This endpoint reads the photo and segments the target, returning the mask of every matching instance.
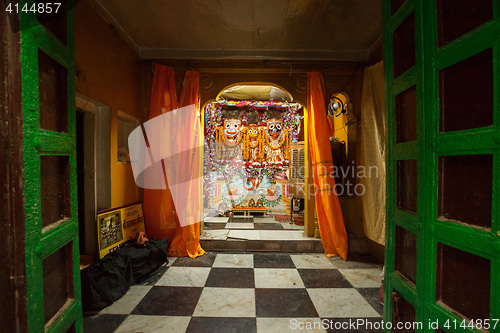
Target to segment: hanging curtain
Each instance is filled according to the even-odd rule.
[[[143,207],[148,236],[153,238],[160,239],[167,237],[171,240],[175,233],[177,227],[175,209],[172,197],[168,185],[166,189],[143,189]],[[151,94],[149,120],[150,120],[164,113],[169,112],[177,108],[177,101],[174,71],[172,67],[155,64]],[[150,184],[156,182],[157,173],[147,168],[144,172],[145,183]],[[163,142],[155,142],[154,145],[161,145]],[[158,133],[155,133],[154,137],[158,137]],[[157,163],[160,167],[163,164]],[[149,146],[152,146],[150,141]]]
[[[202,195],[203,176],[202,172],[203,138],[199,117],[200,103],[199,89],[200,85],[200,73],[196,71],[186,71],[179,103],[180,108],[178,112],[183,112],[186,117],[177,117],[179,120],[176,127],[179,137],[175,137],[179,153],[175,158],[176,167],[178,176],[171,180],[171,188],[175,187],[175,201],[179,203],[177,211],[179,216],[180,223],[168,251],[168,256],[187,256],[194,258],[205,253],[200,244],[200,225],[203,218]]]
[[[347,259],[348,245],[346,231],[339,201],[337,196],[334,190],[335,186],[334,178],[330,175],[333,171],[332,155],[329,137],[334,135],[332,127],[327,117],[325,102],[325,97],[323,75],[319,72],[308,72],[308,99],[309,129],[309,145],[310,149],[314,184],[314,190],[308,188],[308,195],[312,195],[311,191],[315,192],[315,200],[318,223],[321,238],[326,255],[329,257],[340,255],[345,261]]]
[[[200,155],[202,151],[203,143],[197,144],[202,139],[201,128],[198,117],[199,103],[199,72],[187,72],[181,95],[180,106],[189,105],[178,110],[177,98],[175,87],[175,77],[173,68],[156,64],[154,70],[149,120],[153,119],[168,112],[174,113],[144,124],[149,141],[148,145],[152,151],[159,151],[165,154],[165,158],[155,165],[162,169],[159,173],[165,175],[164,179],[158,179],[158,169],[149,168],[144,171],[145,184],[166,183],[166,189],[144,189],[144,212],[148,235],[153,238],[162,238],[167,237],[171,240],[168,252],[168,256],[187,256],[194,257],[205,254],[199,243],[199,230],[202,212],[201,207],[201,186],[198,192],[192,190],[192,176],[196,175],[193,183],[200,182],[198,171],[201,167]],[[196,205],[197,200],[200,204]],[[195,149],[186,149],[190,147]]]
[[[365,191],[362,197],[363,209],[364,230],[367,237],[376,242],[383,245],[385,240],[385,210],[386,188],[385,146],[386,130],[386,122],[384,102],[384,82],[383,63],[380,62],[372,66],[365,68],[363,82],[361,106],[361,136],[360,163],[366,171],[367,176],[360,179]]]

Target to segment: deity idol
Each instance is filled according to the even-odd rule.
[[[241,149],[240,144],[242,136],[241,133],[241,119],[232,119],[224,119],[224,124],[223,129],[219,128],[217,132],[218,149],[217,156],[222,159],[228,161],[241,161]]]
[[[247,136],[245,146],[246,151],[244,155],[246,160],[253,162],[261,162],[263,155],[262,142],[260,136],[260,131],[259,127],[255,124],[249,124],[246,130]]]
[[[288,141],[288,130],[282,130],[283,126],[282,120],[279,120],[274,118],[267,121],[267,128],[265,132],[265,136],[267,144],[265,148],[266,158],[267,162],[276,163],[280,162],[287,158],[289,146]]]

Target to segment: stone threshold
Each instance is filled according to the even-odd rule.
[[[202,248],[206,251],[235,251],[268,252],[306,253],[325,253],[320,239],[300,240],[230,240],[232,239],[223,240],[215,239],[211,240],[200,240]]]

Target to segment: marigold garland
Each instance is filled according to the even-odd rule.
[[[259,132],[256,143],[251,143],[248,133],[248,128],[246,127],[242,128],[234,143],[229,143],[226,138],[221,127],[217,127],[215,131],[215,138],[217,142],[216,147],[216,156],[220,159],[222,155],[222,142],[229,148],[233,148],[243,142],[242,153],[245,160],[250,159],[250,149],[259,148],[259,155],[260,159],[264,159],[264,143],[266,143],[271,149],[276,150],[284,146],[284,158],[289,159],[289,149],[290,145],[289,130],[285,129],[283,132],[283,136],[280,142],[275,147],[270,141],[265,129],[259,127]]]
[[[243,141],[243,156],[246,161],[250,158],[250,149],[259,148],[259,157],[261,160],[264,159],[264,140],[265,132],[263,128],[259,128],[256,143],[253,144],[250,140],[248,132],[249,129],[246,127],[242,129],[242,133],[244,131],[246,135],[244,136]]]
[[[227,147],[232,148],[233,148],[240,144],[241,141],[243,136],[242,133],[244,129],[238,133],[237,138],[235,143],[228,143],[221,127],[217,127],[216,132],[215,130],[217,144],[216,145],[216,150],[217,158],[221,159],[221,154],[222,148],[221,146],[223,141],[225,143]]]
[[[289,158],[289,151],[288,147],[290,146],[288,131],[288,129],[285,129],[283,133],[284,133],[284,135],[281,141],[277,146],[273,146],[270,141],[267,135],[265,135],[265,139],[267,144],[271,149],[275,150],[279,149],[284,145],[285,145],[284,154],[284,158],[287,159]]]

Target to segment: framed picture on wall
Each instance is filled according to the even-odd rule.
[[[116,210],[108,213],[102,214],[98,216],[99,247],[100,252],[101,251],[119,243],[123,240],[123,235],[121,221],[121,210]]]
[[[126,241],[137,238],[138,234],[142,232],[146,233],[143,212],[141,203],[131,205],[102,211],[98,212],[97,219],[97,223],[99,255],[100,258],[122,246]]]

